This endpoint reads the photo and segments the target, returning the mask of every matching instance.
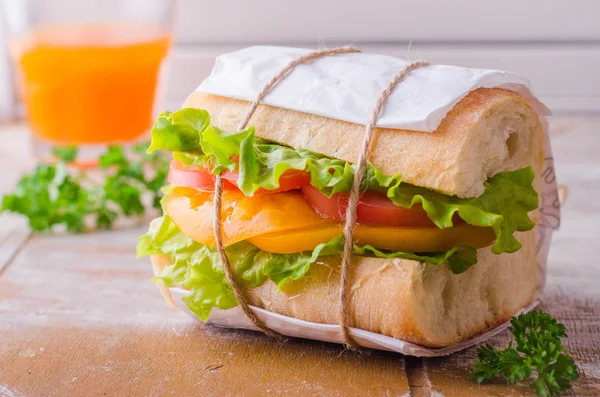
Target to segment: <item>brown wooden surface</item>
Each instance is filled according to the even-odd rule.
[[[257,333],[217,329],[200,325],[167,304],[150,281],[151,269],[146,260],[136,260],[134,254],[135,240],[145,227],[77,236],[43,234],[31,236],[21,218],[3,213],[0,217],[0,396],[20,397],[41,396],[234,396],[276,395],[345,396],[352,395],[411,396],[505,396],[534,395],[526,385],[511,386],[501,382],[480,386],[470,379],[475,348],[446,358],[420,359],[382,352],[359,355],[345,351],[339,345],[293,339],[282,345]],[[553,138],[559,181],[568,186],[568,198],[563,210],[563,226],[555,238],[551,251],[547,293],[542,306],[566,324],[569,332],[569,347],[582,372],[582,379],[576,382],[571,395],[600,396],[600,266],[596,258],[600,235],[600,118],[561,118],[553,122]],[[17,148],[26,148],[26,130],[22,127],[0,128],[0,194],[13,185],[19,171],[31,166],[31,159]],[[508,339],[506,332],[490,342],[503,347]]]

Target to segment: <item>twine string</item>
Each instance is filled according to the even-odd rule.
[[[353,235],[356,225],[357,209],[360,187],[365,172],[370,150],[371,142],[374,130],[378,119],[385,105],[386,101],[393,91],[397,84],[401,81],[413,70],[422,67],[430,65],[428,62],[419,60],[409,64],[396,74],[379,97],[373,110],[368,124],[367,124],[364,138],[357,162],[356,169],[350,194],[347,210],[345,215],[344,236],[344,250],[342,259],[339,294],[340,298],[340,325],[343,340],[347,347],[354,350],[360,349],[360,346],[354,341],[349,332],[348,309],[348,296],[349,274],[353,244]]]
[[[340,280],[340,324],[342,339],[347,347],[354,350],[361,349],[350,335],[348,321],[348,295],[349,273],[353,244],[353,235],[356,225],[356,213],[361,182],[365,172],[373,134],[378,118],[385,105],[386,101],[393,91],[396,85],[412,70],[429,65],[427,61],[415,61],[408,65],[395,75],[378,99],[366,129],[362,147],[358,157],[357,164],[345,219],[344,232],[344,250],[342,260]],[[253,324],[267,335],[281,340],[283,336],[268,327],[254,312],[249,306],[235,277],[223,245],[221,222],[222,190],[222,182],[221,175],[217,174],[215,179],[214,212],[214,228],[216,244],[227,280],[231,286],[235,296],[242,309],[248,318]],[[251,104],[245,116],[240,123],[238,129],[243,131],[263,98],[297,66],[327,56],[333,56],[342,54],[360,52],[356,46],[345,46],[336,48],[319,50],[302,56],[290,62],[275,76],[266,84]]]
[[[214,207],[214,221],[213,225],[215,236],[215,240],[226,278],[232,288],[234,295],[247,317],[253,324],[267,335],[280,340],[284,339],[282,335],[269,328],[252,310],[243,294],[242,288],[238,284],[223,245],[221,222],[222,190],[223,188],[221,175],[217,174],[215,180],[215,187],[213,207]],[[238,129],[243,131],[259,104],[265,96],[297,66],[301,64],[305,64],[326,56],[334,56],[343,54],[360,52],[360,49],[354,46],[345,46],[331,49],[322,49],[299,57],[289,63],[275,76],[270,80],[260,92],[255,100],[251,103],[250,107],[245,116],[240,123]]]
[[[263,321],[259,319],[249,305],[243,294],[242,288],[238,284],[224,248],[221,227],[220,217],[222,205],[222,180],[219,174],[215,179],[214,212],[213,226],[215,231],[215,240],[226,278],[232,289],[235,297],[243,311],[251,322],[258,328],[268,336],[281,340],[283,339],[283,336],[269,328]]]

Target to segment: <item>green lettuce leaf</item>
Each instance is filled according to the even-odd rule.
[[[527,214],[538,207],[538,196],[532,185],[534,178],[534,174],[531,166],[515,171],[499,173],[485,182],[485,190],[483,194],[476,198],[463,199],[434,192],[427,189],[405,184],[399,187],[393,187],[388,190],[388,197],[397,205],[408,208],[416,204],[421,204],[432,221],[440,228],[452,227],[452,217],[456,213],[467,223],[472,225],[492,228],[496,235],[496,241],[491,250],[496,254],[517,252],[522,246],[513,235],[515,231],[527,231],[533,228],[534,224]]]
[[[197,155],[181,152],[173,152],[173,158],[183,164],[193,166],[200,167],[204,166],[207,162],[209,156],[195,154]]]
[[[153,280],[162,280],[167,287],[185,287],[192,292],[183,299],[186,304],[202,321],[206,321],[213,307],[225,310],[236,306],[237,302],[225,276],[217,250],[197,243],[179,231],[169,216],[163,216],[152,221],[148,232],[139,238],[137,248],[137,257],[159,254],[168,255],[174,261],[173,265],[167,267]],[[320,244],[310,253],[303,253],[286,255],[270,253],[259,249],[248,242],[242,241],[226,248],[226,252],[233,270],[239,281],[254,287],[259,286],[268,278],[281,288],[288,279],[298,280],[306,273],[319,256],[338,253],[339,242]]]
[[[151,131],[152,141],[147,153],[150,153],[158,149],[196,154],[202,154],[201,138],[201,134],[210,124],[210,117],[207,111],[201,109],[187,108],[176,112],[170,112],[166,111],[161,113],[156,120]]]
[[[305,150],[292,148],[257,139],[253,127],[237,132],[226,132],[212,126],[207,112],[196,109],[184,109],[174,113],[164,112],[159,118],[152,131],[153,139],[152,148],[175,151],[178,158],[184,158],[186,164],[204,164],[207,155],[214,166],[213,172],[218,173],[225,169],[233,170],[239,166],[238,186],[248,197],[259,189],[273,190],[279,187],[279,178],[288,170],[304,170],[310,174],[311,184],[329,197],[334,194],[349,191],[354,177],[355,165]],[[496,254],[517,252],[522,246],[513,235],[517,231],[529,231],[535,226],[527,214],[538,207],[538,196],[532,185],[534,175],[531,167],[497,174],[485,183],[485,191],[480,197],[463,199],[438,193],[424,188],[402,183],[401,175],[387,176],[369,163],[360,188],[387,192],[387,196],[398,206],[409,208],[417,204],[422,205],[431,220],[440,228],[452,227],[452,217],[457,213],[468,224],[492,228],[496,235],[496,241],[491,250]],[[239,164],[231,159],[235,156],[239,157]]]
[[[311,185],[318,188],[329,197],[336,193],[349,191],[353,180],[355,166],[342,160],[332,159],[320,154],[305,150],[291,148],[256,138],[253,127],[237,132],[227,132],[210,125],[210,117],[207,112],[199,109],[186,108],[175,112],[163,111],[156,121],[152,129],[152,143],[149,151],[161,149],[174,152],[174,157],[184,164],[202,166],[210,157],[214,173],[218,173],[225,169],[235,170],[238,166],[232,159],[236,155],[239,159],[239,168],[238,186],[246,195],[250,196],[259,189],[273,190],[278,188],[281,175],[288,170],[304,170],[311,174]],[[369,163],[363,188],[382,190],[387,187],[399,186],[401,180],[401,176],[386,177]]]
[[[420,254],[400,252],[387,252],[381,251],[372,246],[368,245],[361,247],[354,245],[354,254],[365,256],[374,256],[379,258],[394,259],[392,258],[408,259],[436,265],[441,265],[446,263],[449,269],[455,274],[459,274],[464,272],[477,262],[477,251],[474,247],[466,246],[457,246],[443,253]]]
[[[213,164],[214,164],[213,173],[217,174],[226,169],[235,170],[238,164],[231,159],[235,156],[240,156],[240,149],[248,139],[254,140],[254,128],[252,127],[242,131],[232,132],[227,132],[213,126],[210,126],[202,132],[202,147],[205,154],[210,157]]]
[[[148,232],[138,238],[137,251],[137,258],[150,255],[163,254],[175,258],[179,255],[185,255],[193,253],[197,248],[199,244],[183,234],[168,215],[154,219],[151,223]]]
[[[407,259],[435,265],[445,265],[455,274],[459,274],[464,272],[477,262],[477,251],[474,247],[466,246],[457,246],[445,252],[439,253],[417,253],[393,252],[380,250],[370,245],[360,246],[353,244],[353,255],[366,256],[389,259]],[[331,254],[343,254],[343,236],[338,236],[327,243],[327,252]]]
[[[173,264],[165,268],[153,281],[162,280],[167,287],[183,287],[190,290],[190,294],[184,297],[182,301],[203,321],[207,321],[213,307],[226,310],[237,306],[237,301],[226,279],[217,250],[200,244],[183,235],[167,215],[153,220],[147,233],[138,239],[137,257],[159,254],[167,255],[173,260]],[[312,264],[322,256],[342,254],[343,248],[343,237],[339,236],[329,242],[317,246],[313,251],[295,254],[276,254],[263,251],[247,242],[240,242],[226,248],[226,252],[233,270],[238,280],[252,287],[260,286],[267,278],[272,281],[281,289],[288,280],[298,280],[306,274]],[[453,272],[460,273],[466,270],[477,261],[475,248],[469,247],[456,247],[446,253],[434,254],[416,254],[397,252],[384,252],[370,246],[360,247],[354,245],[354,254],[384,258],[396,258],[411,259],[438,265],[446,263]]]

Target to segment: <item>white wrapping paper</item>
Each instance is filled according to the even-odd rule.
[[[309,64],[299,65],[264,98],[262,102],[274,106],[365,125],[369,119],[377,99],[392,79],[409,61],[377,54],[352,53],[318,59]],[[473,89],[480,88],[505,88],[520,94],[528,100],[540,115],[547,115],[551,112],[532,93],[527,79],[518,75],[502,71],[475,69],[444,65],[434,65],[415,70],[405,77],[388,99],[383,113],[376,124],[381,127],[433,132],[451,108]],[[253,102],[263,87],[291,61],[313,50],[266,46],[255,46],[219,56],[209,77],[202,82],[197,91]]]
[[[470,340],[444,348],[427,348],[408,342],[357,328],[350,328],[350,334],[358,344],[364,347],[381,350],[390,351],[412,356],[427,357],[445,356],[483,342],[493,336],[505,330],[509,323],[507,322],[493,329]],[[339,325],[313,323],[271,312],[254,306],[250,306],[261,320],[270,328],[286,336],[343,344]],[[213,309],[210,318],[206,324],[227,328],[234,328],[258,331],[262,332],[248,319],[241,308],[239,306],[228,310]],[[187,307],[181,298],[190,292],[177,288],[170,288],[173,298],[176,305],[192,317],[197,318]],[[531,311],[540,301],[537,297],[530,305],[518,313]]]
[[[529,311],[536,306],[543,292],[545,282],[547,257],[553,229],[558,228],[560,221],[559,203],[545,115],[551,114],[549,110],[534,97],[525,78],[506,72],[437,65],[413,71],[398,85],[386,103],[385,111],[377,126],[400,129],[410,129],[428,132],[434,131],[450,109],[472,90],[482,87],[499,87],[511,90],[526,97],[541,117],[546,135],[545,147],[546,151],[540,195],[540,221],[537,230],[537,261],[538,269],[537,292],[532,303],[521,311]],[[361,124],[366,124],[376,100],[393,77],[408,61],[385,56],[369,54],[346,54],[320,59],[306,65],[300,65],[269,93],[263,102],[275,106]],[[276,47],[252,47],[218,57],[211,74],[196,90],[222,96],[252,101],[267,82],[290,61],[311,50]],[[449,347],[433,349],[360,329],[351,328],[351,334],[359,344],[365,347],[402,353],[408,355],[427,357],[447,355],[477,344],[506,329],[506,323],[472,339]],[[337,343],[342,343],[338,325],[312,323],[270,312],[260,308],[253,307],[257,315],[267,326],[283,335]],[[213,309],[207,324],[224,327],[257,330],[240,308],[225,310]],[[195,318],[180,298],[189,292],[173,287],[171,291],[176,305]]]

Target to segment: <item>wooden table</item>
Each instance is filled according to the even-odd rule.
[[[267,395],[338,396],[361,395],[386,396],[504,396],[533,395],[526,384],[512,386],[499,381],[482,387],[469,378],[476,349],[470,349],[447,358],[423,359],[376,351],[360,355],[345,351],[338,345],[295,339],[282,345],[257,333],[216,329],[200,325],[167,304],[150,281],[152,272],[147,259],[136,261],[134,250],[137,236],[145,230],[145,226],[127,230],[74,236],[42,234],[32,236],[22,219],[4,213],[0,217],[0,396],[18,397],[49,396],[251,396]],[[569,395],[600,396],[600,118],[571,117],[552,120],[552,134],[559,182],[568,186],[568,198],[563,210],[563,224],[551,248],[547,293],[542,306],[567,325],[570,337],[567,345],[580,367],[582,376]],[[14,184],[19,171],[31,167],[31,157],[23,154],[27,147],[25,126],[0,127],[0,187],[2,193]],[[497,346],[504,346],[507,340],[506,332],[490,341]]]

